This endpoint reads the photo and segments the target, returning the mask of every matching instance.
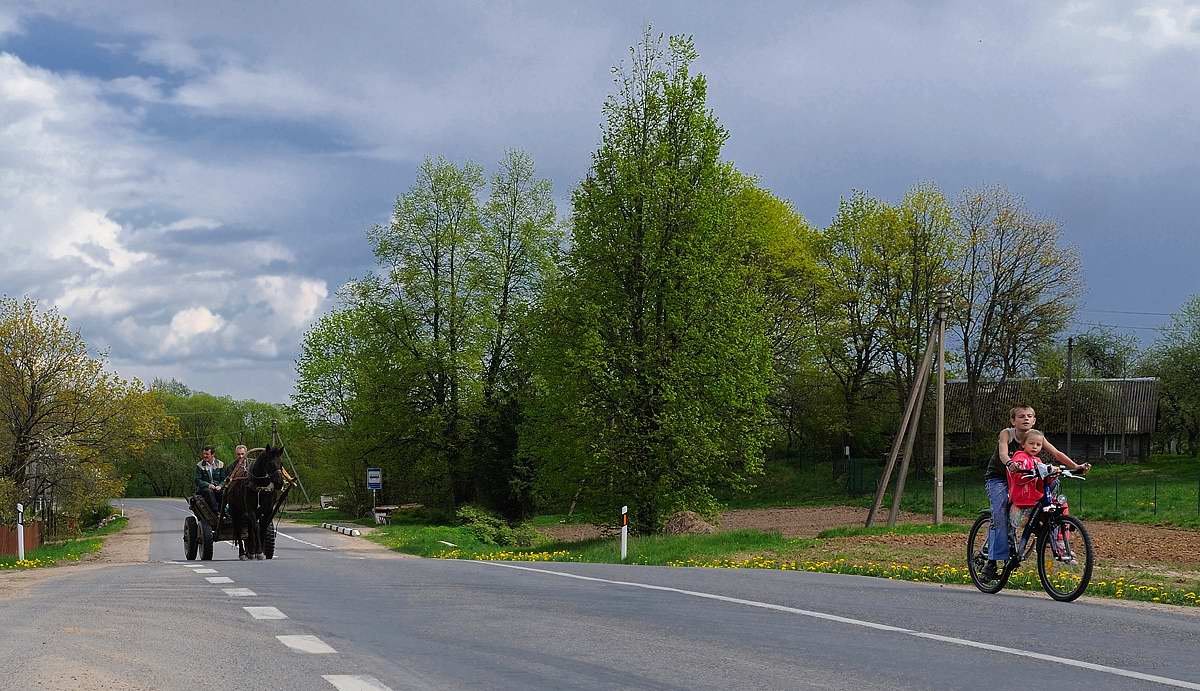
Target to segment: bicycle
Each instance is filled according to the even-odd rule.
[[[973,583],[982,593],[995,594],[1005,587],[1012,572],[1036,551],[1038,559],[1038,575],[1044,590],[1055,600],[1069,603],[1083,594],[1089,584],[1094,564],[1094,554],[1090,537],[1079,518],[1062,513],[1066,508],[1065,500],[1058,492],[1057,482],[1048,486],[1042,497],[1024,519],[1020,542],[1016,540],[1011,522],[1007,522],[1011,555],[993,580],[984,580],[984,571],[989,560],[987,542],[992,520],[991,510],[981,511],[969,533],[967,547],[967,565]],[[1062,468],[1043,476],[1042,480],[1054,476],[1082,480],[1086,478]],[[1024,478],[1038,478],[1036,471]]]

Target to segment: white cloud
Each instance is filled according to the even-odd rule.
[[[281,318],[293,328],[299,328],[308,324],[323,305],[328,295],[327,287],[324,281],[273,275],[254,278],[254,283],[259,297],[269,305],[273,313]]]

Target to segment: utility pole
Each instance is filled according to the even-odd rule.
[[[944,455],[944,436],[945,416],[944,412],[945,390],[945,351],[944,342],[948,300],[948,291],[944,288],[939,291],[937,315],[938,327],[938,379],[936,401],[935,464],[934,524],[939,525],[943,523]]]
[[[1073,457],[1072,444],[1072,385],[1073,337],[1068,337],[1067,349],[1066,372],[1066,382],[1065,386],[1066,390],[1066,454]]]

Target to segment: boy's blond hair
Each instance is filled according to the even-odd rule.
[[[1018,412],[1027,409],[1036,412],[1032,405],[1024,404],[1024,403],[1020,403],[1013,406],[1010,410],[1010,414],[1009,418],[1010,422],[1014,420]]]

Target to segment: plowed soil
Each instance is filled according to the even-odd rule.
[[[1135,524],[1085,521],[1099,564],[1122,568],[1165,568],[1200,569],[1200,531]],[[744,529],[777,530],[786,537],[814,537],[822,531],[837,527],[858,527],[864,525],[868,510],[858,507],[835,506],[741,510],[725,512],[720,519],[718,531]],[[887,546],[908,550],[927,549],[933,559],[955,559],[964,548],[963,534],[864,536],[828,540],[829,548],[835,548],[849,544]],[[590,525],[562,525],[541,528],[542,532],[560,540],[576,540],[600,537],[600,531]],[[930,523],[929,515],[901,514],[899,523]],[[954,522],[967,523],[966,519],[948,519]],[[886,508],[882,517],[886,520]]]

